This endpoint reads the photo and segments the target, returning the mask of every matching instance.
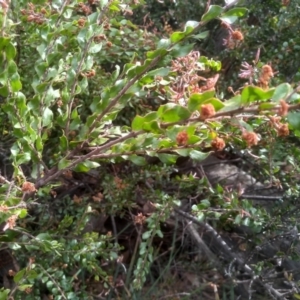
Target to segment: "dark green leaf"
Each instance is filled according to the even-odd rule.
[[[204,39],[208,36],[209,32],[210,31],[204,31],[200,33],[195,35],[191,35],[192,38],[199,39]]]
[[[87,160],[87,161],[82,162],[77,165],[74,169],[74,171],[79,172],[85,173],[89,171],[93,168],[96,168],[100,166],[100,164],[92,161]]]
[[[138,131],[143,129],[143,124],[147,122],[148,122],[159,119],[158,118],[158,116],[156,112],[150,112],[152,113],[148,113],[145,117],[142,117],[138,115],[133,119],[131,127],[132,127],[132,130]]]
[[[5,97],[7,97],[9,95],[9,91],[8,86],[4,86],[0,88],[0,96]]]
[[[58,164],[58,169],[61,170],[66,168],[70,165],[70,161],[65,159],[66,158],[64,158],[60,160]]]
[[[171,55],[174,57],[181,57],[185,56],[191,52],[194,46],[193,44],[185,44],[183,45],[177,44],[172,48],[171,53]]]
[[[219,111],[222,112],[226,112],[234,110],[240,108],[242,105],[242,99],[241,95],[237,95],[232,98],[224,102],[224,107]]]
[[[169,39],[162,39],[158,42],[157,47],[159,49],[152,51],[148,51],[147,53],[147,57],[152,59],[158,56],[164,56],[169,51],[165,50],[169,48],[171,44],[171,40]]]
[[[13,92],[17,92],[21,90],[22,88],[22,84],[20,80],[20,77],[17,73],[13,75],[10,78],[10,82],[11,88]]]
[[[135,164],[139,166],[143,166],[146,165],[147,162],[146,161],[144,157],[135,155],[130,155],[128,159]]]
[[[187,23],[185,25],[185,33],[186,35],[192,32],[199,24],[199,22],[197,21],[187,21]]]
[[[11,60],[11,62],[10,60],[8,64],[7,73],[9,78],[17,73],[17,66],[15,62]]]
[[[10,60],[14,58],[16,54],[16,49],[10,41],[6,46],[5,49],[6,56],[7,60]]]
[[[158,158],[164,163],[167,164],[172,164],[176,163],[176,161],[178,157],[177,155],[168,154],[162,153],[157,154]]]
[[[210,154],[211,153],[206,153],[196,150],[193,149],[189,154],[189,155],[192,159],[200,162],[207,158]]]
[[[274,90],[272,89],[266,91],[258,87],[252,86],[248,86],[244,88],[241,95],[242,97],[241,99],[243,104],[249,104],[256,101],[260,101],[267,100],[271,98],[274,92]]]
[[[180,41],[185,38],[186,34],[185,32],[174,32],[173,34],[172,32],[170,39],[172,43],[175,43]]]
[[[48,126],[51,124],[53,117],[53,113],[51,109],[50,111],[50,109],[46,107],[43,112],[43,119],[42,117],[43,126],[47,127]]]
[[[170,68],[161,68],[153,70],[152,70],[147,73],[147,76],[167,76],[169,74],[170,70]]]
[[[163,122],[177,122],[179,121],[188,119],[191,115],[191,112],[186,108],[182,106],[171,103],[168,103],[168,104],[160,106],[160,107],[157,112],[158,115]]]
[[[298,112],[289,112],[287,116],[287,119],[289,124],[292,128],[296,130],[300,130],[300,113]]]
[[[220,18],[223,21],[229,24],[233,24],[238,18],[244,16],[247,12],[248,10],[246,8],[240,7],[236,7],[238,8],[234,8],[224,13]]]
[[[181,149],[178,149],[174,151],[179,154],[181,156],[185,157],[189,156],[189,155],[192,150],[189,148],[185,148]]]
[[[276,87],[274,94],[272,98],[273,101],[278,102],[281,100],[285,99],[288,95],[292,93],[293,89],[291,88],[290,84],[286,83],[283,83]]]
[[[223,8],[217,5],[210,5],[208,11],[202,16],[201,21],[206,22],[216,18],[222,13],[223,9]]]
[[[14,281],[15,283],[19,283],[21,280],[22,278],[23,280],[26,270],[26,268],[21,270],[14,276]]]
[[[143,125],[142,129],[147,132],[157,133],[161,133],[163,131],[160,128],[160,127],[157,121],[155,120],[150,122],[145,122]]]

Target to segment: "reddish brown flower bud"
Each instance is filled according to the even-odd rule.
[[[252,132],[246,132],[246,131],[242,134],[242,138],[246,141],[248,147],[250,147],[254,145],[257,145],[258,141],[258,137],[256,133]]]
[[[210,104],[207,104],[201,105],[200,111],[201,119],[203,119],[204,120],[214,116],[215,114],[215,109],[213,105],[209,103]]]
[[[244,38],[243,33],[237,30],[235,31],[233,31],[232,34],[232,39],[242,41]]]
[[[24,182],[22,186],[22,191],[25,192],[35,192],[36,190],[35,185],[33,183],[29,182]]]
[[[183,131],[184,132],[180,132],[177,134],[176,141],[179,146],[186,145],[188,140],[188,136],[187,132]]]
[[[224,149],[226,145],[224,140],[221,138],[216,137],[212,142],[211,144],[212,148],[216,151],[219,151]]]

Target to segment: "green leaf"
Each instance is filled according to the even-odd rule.
[[[13,75],[10,78],[10,82],[11,88],[13,92],[17,92],[21,90],[22,88],[22,84],[20,80],[20,77],[17,73]]]
[[[185,56],[191,52],[194,46],[193,44],[185,44],[183,45],[177,44],[172,48],[171,53],[171,55],[176,58],[177,57],[181,57]]]
[[[52,86],[49,86],[45,99],[45,104],[50,106],[51,102],[60,97],[60,90],[58,89],[54,90]]]
[[[177,122],[179,121],[188,119],[191,115],[191,112],[186,108],[182,106],[174,104],[175,103],[168,103],[168,104],[160,106],[157,112],[158,115],[163,122]]]
[[[35,68],[34,66],[36,72],[38,75],[38,76],[42,77],[45,73],[47,69],[49,66],[47,62],[43,61],[39,61],[35,64]]]
[[[188,34],[194,30],[199,24],[199,22],[197,21],[193,21],[189,20],[191,21],[187,21],[184,28],[185,28],[185,34]]]
[[[11,60],[10,62],[9,60],[7,71],[7,75],[8,73],[9,78],[17,73],[17,66],[15,62]]]
[[[70,161],[65,159],[66,158],[64,158],[60,160],[58,164],[58,169],[61,170],[66,168],[70,165]]]
[[[21,280],[22,278],[23,280],[26,270],[27,269],[23,269],[19,271],[14,277],[14,281],[15,283],[19,283]]]
[[[32,288],[33,285],[31,284],[22,284],[24,285],[19,285],[18,288],[18,290],[23,291],[23,292],[28,289]]]
[[[243,7],[236,7],[238,8],[234,8],[224,13],[220,18],[223,21],[229,24],[233,24],[237,19],[243,16],[247,13],[248,9],[247,9]]]
[[[108,0],[100,0],[100,8],[103,9],[107,4],[108,6]]]
[[[53,115],[52,109],[51,111],[48,107],[46,107],[43,112],[43,116],[42,121],[43,126],[47,127],[48,126],[52,123]]]
[[[146,76],[167,76],[169,74],[170,70],[170,68],[157,68],[159,69],[152,70],[148,72]]]
[[[240,108],[242,105],[242,99],[241,95],[237,95],[232,98],[224,102],[224,107],[219,111],[222,112],[226,112],[234,110]]]
[[[162,39],[158,42],[157,47],[159,49],[152,51],[148,51],[147,53],[147,57],[152,59],[158,56],[165,56],[163,55],[167,54],[167,50],[170,46],[171,44],[171,40],[169,39]]]
[[[4,86],[0,88],[0,96],[5,97],[7,97],[9,94],[9,90],[8,86]]]
[[[158,120],[158,116],[156,112],[151,112],[146,115],[147,116],[142,117],[138,115],[133,119],[131,126],[134,131],[142,130],[143,128],[144,123],[149,122],[156,120]]]
[[[47,51],[46,52],[47,44],[41,43],[43,44],[41,44],[38,46],[36,48],[41,57],[42,60],[45,60]]]
[[[160,128],[158,121],[154,120],[154,121],[144,123],[142,129],[143,130],[147,132],[157,133],[161,133],[163,131]]]
[[[130,68],[126,73],[126,74],[128,78],[129,79],[133,78],[133,77],[138,75],[144,72],[152,60],[148,59],[147,59],[143,65],[141,65],[137,64]]]
[[[149,231],[144,232],[142,235],[142,239],[146,240],[150,238],[151,236],[152,231],[149,230]]]
[[[276,87],[274,94],[272,98],[273,101],[278,102],[281,100],[285,99],[288,95],[292,93],[293,89],[291,88],[290,84],[286,83],[283,83]]]
[[[28,280],[36,279],[38,277],[38,273],[34,270],[32,269],[28,271],[27,270],[26,277]]]
[[[93,44],[90,48],[88,52],[89,53],[94,54],[100,52],[102,48],[102,43],[97,43],[99,44]]]
[[[67,150],[69,146],[68,145],[68,141],[67,137],[63,134],[59,139],[60,139],[60,150],[64,152],[65,151]]]
[[[21,209],[18,214],[19,218],[21,219],[27,216],[27,210],[25,209]]]
[[[163,234],[161,230],[159,229],[156,230],[156,235],[160,237],[161,238],[163,238]]]
[[[184,32],[175,32],[171,34],[170,39],[172,43],[175,43],[180,41],[184,39],[186,35],[186,33]]]
[[[200,33],[195,35],[191,35],[192,38],[199,39],[203,39],[207,38],[207,37],[209,33],[209,31],[204,31]]]
[[[31,159],[31,154],[28,152],[23,152],[25,153],[21,153],[16,156],[16,163],[17,165],[21,165],[21,164],[29,162]]]
[[[139,166],[143,166],[147,164],[147,163],[144,157],[135,155],[130,155],[128,159],[135,164]]]
[[[202,16],[201,21],[203,22],[207,22],[211,20],[216,18],[217,17],[222,13],[223,9],[223,8],[217,5],[210,5],[208,11]]]
[[[99,167],[100,165],[99,163],[92,161],[87,160],[87,161],[82,162],[77,165],[74,169],[74,171],[78,172],[82,172],[85,173],[89,171],[90,169]]]
[[[7,300],[8,298],[9,292],[10,294],[10,289],[4,289],[6,290],[1,290],[0,293],[0,300]]]
[[[36,238],[37,240],[44,241],[48,241],[52,240],[52,236],[48,233],[41,233],[37,235]]]
[[[298,112],[289,112],[287,116],[287,119],[289,124],[292,128],[296,130],[300,130],[300,113]]]
[[[189,156],[189,155],[192,150],[189,148],[185,148],[181,149],[178,149],[174,151],[179,154],[181,156],[185,157]]]
[[[6,46],[5,49],[6,56],[7,60],[10,60],[14,58],[16,54],[16,49],[10,41]]]
[[[200,56],[199,61],[200,62],[205,66],[203,67],[209,68],[213,70],[217,71],[221,70],[222,64],[220,61],[215,61],[214,59],[210,59],[205,56]]]
[[[178,156],[176,155],[162,153],[158,153],[160,154],[157,154],[157,156],[163,163],[168,164],[175,164],[177,160]]]
[[[187,108],[188,108],[190,112],[193,112],[197,110],[200,105],[204,103],[204,101],[205,101],[213,97],[215,93],[215,91],[206,91],[206,92],[199,94],[201,93],[196,93],[191,95],[189,99],[187,104]]]
[[[9,43],[10,42],[10,38],[2,37],[0,37],[0,50],[4,49]]]
[[[207,158],[210,154],[211,153],[206,153],[196,150],[193,149],[189,154],[190,158],[192,158],[192,159],[200,162]]]
[[[274,92],[274,90],[272,89],[266,91],[258,87],[252,86],[248,86],[244,88],[241,94],[241,99],[243,104],[249,104],[253,102],[258,101],[267,100],[271,98]]]

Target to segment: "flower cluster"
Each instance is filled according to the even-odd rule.
[[[96,75],[96,71],[93,69],[90,70],[85,72],[83,72],[80,74],[84,77],[91,78],[89,77],[94,77]]]
[[[240,44],[244,39],[244,37],[241,31],[237,30],[233,30],[230,25],[230,24],[223,22],[222,25],[222,27],[228,30],[228,34],[226,38],[227,39],[223,39],[223,45],[224,45],[229,49],[233,49],[239,46]]]
[[[22,186],[22,192],[27,193],[35,192],[36,190],[35,185],[33,183],[29,182],[24,182]]]
[[[21,11],[22,15],[26,16],[28,22],[32,22],[39,25],[43,24],[46,22],[45,15],[47,11],[43,8],[38,12],[34,5],[35,4],[29,3],[28,5],[28,9],[22,9]]]
[[[270,80],[274,75],[274,73],[271,66],[269,65],[264,65],[262,68],[261,74],[259,80],[259,85],[263,88],[267,89]]]
[[[276,117],[272,116],[271,118],[270,116],[270,123],[273,128],[277,131],[277,135],[280,137],[287,136],[289,135],[289,128],[287,123],[281,123],[281,117]]]
[[[204,71],[203,65],[199,62],[200,54],[198,51],[193,51],[184,57],[180,57],[172,61],[172,65],[171,67],[172,71],[177,73],[177,77],[173,82],[171,87],[172,99],[175,103],[178,103],[183,105],[185,104],[184,99],[189,97],[193,93],[200,93],[205,91],[214,89],[215,86],[219,78],[219,73],[210,78],[205,78],[198,75],[199,71]],[[199,84],[200,81],[204,81],[206,83],[201,86]]]
[[[188,136],[187,132],[183,131],[181,132],[179,132],[176,137],[176,139],[177,145],[182,146],[187,145],[188,140]]]
[[[200,110],[200,115],[202,120],[205,120],[214,116],[215,114],[215,109],[213,105],[209,103],[207,104],[201,105]]]
[[[217,137],[212,141],[211,145],[213,149],[213,150],[218,151],[220,151],[224,149],[226,145],[225,142],[222,138]]]
[[[245,131],[242,133],[242,137],[243,139],[246,143],[248,147],[250,147],[258,144],[258,139],[259,141],[257,134],[255,132],[251,132]]]

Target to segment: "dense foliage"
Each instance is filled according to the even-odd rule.
[[[183,209],[195,224],[219,231],[231,231],[237,225],[252,229],[254,247],[262,241],[255,234],[275,236],[280,226],[293,227],[298,217],[297,211],[299,159],[298,138],[300,134],[300,92],[296,83],[300,72],[296,64],[298,48],[296,2],[247,1],[239,5],[234,1],[185,5],[187,1],[147,1],[148,5],[134,0],[90,0],[86,2],[57,0],[0,0],[0,69],[1,161],[0,211],[1,227],[1,273],[3,280],[0,299],[137,299],[148,299],[152,296],[162,297],[172,291],[172,284],[162,278],[175,276],[171,264],[190,251],[181,242],[189,225],[182,222]],[[244,189],[211,184],[209,177],[192,168],[185,172],[181,164],[192,161],[199,164],[213,153],[219,158],[236,159],[265,185],[285,190],[285,207],[280,206],[282,196],[272,203],[276,212],[251,201],[241,200]],[[193,285],[199,296],[208,286],[215,295],[233,296],[234,276],[227,276],[228,280],[221,285],[208,278],[203,285]],[[266,269],[267,261],[260,260],[249,272],[252,281]],[[203,274],[209,264],[201,262]],[[177,209],[182,215],[174,219]],[[292,294],[300,299],[296,288]],[[245,162],[252,161],[252,168]]]

